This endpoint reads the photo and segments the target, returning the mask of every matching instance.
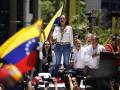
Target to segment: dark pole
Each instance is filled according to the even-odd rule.
[[[38,9],[39,1],[37,0],[33,0],[33,22],[34,22],[39,18],[38,14],[38,10],[40,9]]]
[[[88,16],[89,24],[89,31],[91,34],[93,30],[92,19],[92,13]]]
[[[66,0],[66,7],[67,19],[69,19],[69,13],[70,5],[70,1],[68,0]]]
[[[23,12],[24,22],[24,26],[26,26],[30,24],[28,21],[29,19],[29,6],[30,0],[23,0]]]
[[[88,26],[88,32],[91,33],[92,33],[93,29],[93,18],[95,18],[93,15],[92,11],[90,11],[86,13],[88,20],[89,23],[88,24],[89,28]]]
[[[17,0],[9,0],[9,12],[10,10],[9,15],[9,36],[13,35],[16,31],[17,27]]]

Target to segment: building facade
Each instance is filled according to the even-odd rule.
[[[101,23],[100,21],[102,27],[111,27],[112,25],[112,12],[117,11],[115,12],[120,12],[120,0],[85,0],[86,4],[86,11],[99,10],[101,11],[101,19],[100,17],[101,21],[100,19]]]
[[[0,45],[11,36],[19,30],[24,26],[26,26],[31,24],[31,21],[35,21],[39,18],[39,14],[40,14],[38,10],[39,6],[38,8],[39,2],[41,0],[0,0]]]

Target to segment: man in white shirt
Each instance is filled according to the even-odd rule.
[[[84,69],[85,65],[84,59],[85,57],[85,49],[82,47],[81,42],[78,38],[76,41],[75,49],[74,47],[73,52],[74,66],[73,64],[74,69]]]
[[[85,35],[85,45],[84,43],[83,47],[86,47],[91,44],[93,35],[94,34],[88,33]]]
[[[87,46],[86,48],[88,56],[87,63],[86,64],[88,67],[87,71],[89,76],[90,75],[93,77],[89,79],[86,81],[89,85],[93,86],[92,87],[92,90],[101,90],[104,88],[102,87],[107,88],[109,87],[107,86],[106,85],[109,85],[108,81],[107,82],[106,79],[106,75],[104,78],[105,73],[104,75],[105,72],[102,71],[106,70],[106,67],[105,69],[103,65],[101,69],[101,65],[102,65],[100,61],[101,60],[100,57],[100,52],[104,52],[105,51],[105,47],[99,44],[99,37],[98,37],[95,35],[94,35],[91,40],[91,45]],[[108,79],[108,78],[107,76],[107,81]],[[109,89],[104,89],[107,90]],[[105,82],[106,84],[105,86]]]
[[[91,44],[92,42],[92,44],[86,47],[87,53],[89,56],[88,65],[87,66],[92,69],[98,69],[99,65],[100,56],[100,52],[106,51],[105,50],[104,46],[100,45],[99,42],[99,37],[98,37],[94,35],[92,38]]]

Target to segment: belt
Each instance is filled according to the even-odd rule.
[[[65,45],[70,44],[70,42],[56,42],[56,44]]]

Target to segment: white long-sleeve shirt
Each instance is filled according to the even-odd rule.
[[[94,50],[92,46],[92,45],[87,46],[86,49],[87,52],[86,52],[88,56],[89,57],[85,59],[87,59],[87,63],[86,63],[89,68],[96,69],[99,67],[99,63],[100,57],[99,55],[94,57],[91,56],[95,54],[95,53],[99,53],[105,51],[105,50],[104,46],[98,44],[96,48]]]
[[[84,60],[86,52],[84,48],[80,47],[82,48],[78,51],[75,47],[73,51],[74,64],[74,68],[77,69],[83,69],[85,67],[85,63]]]
[[[56,39],[57,42],[70,42],[71,46],[73,46],[73,36],[72,27],[68,25],[65,27],[65,31],[61,40],[61,27],[57,26],[55,27],[52,37],[53,35],[53,39]]]

